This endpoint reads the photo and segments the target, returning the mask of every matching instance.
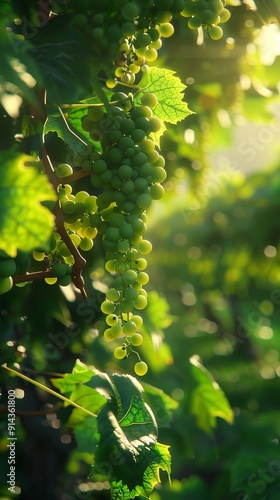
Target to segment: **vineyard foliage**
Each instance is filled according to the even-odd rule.
[[[280,6],[278,0],[109,0],[3,1],[0,5],[0,268],[1,432],[1,498],[56,500],[105,499],[198,499],[278,499],[280,494],[278,389],[280,373],[279,348],[279,146],[279,104]],[[16,432],[16,478],[9,481],[9,463],[7,400],[15,390]]]

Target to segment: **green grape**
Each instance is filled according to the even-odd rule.
[[[136,329],[136,324],[132,321],[130,320],[123,323],[123,331],[125,335],[131,335],[135,333]]]
[[[138,245],[138,249],[139,253],[144,254],[144,255],[149,254],[152,250],[152,244],[147,240],[142,240]]]
[[[137,4],[133,2],[132,2],[124,5],[121,10],[121,14],[124,19],[128,20],[132,20],[136,18],[139,14],[139,8]]]
[[[93,241],[90,239],[86,237],[84,237],[81,241],[79,247],[80,249],[84,251],[88,251],[92,249],[93,245]]]
[[[79,246],[81,242],[81,237],[77,234],[73,233],[69,235],[70,237],[70,238],[75,245],[76,247],[80,247]],[[79,230],[80,232],[80,229]]]
[[[93,172],[96,174],[101,174],[107,170],[108,166],[106,162],[104,160],[100,159],[96,161],[95,160],[93,167]]]
[[[134,236],[134,233],[132,225],[128,223],[124,223],[121,227],[120,230],[120,234],[124,239],[128,239],[128,240]]]
[[[64,214],[69,215],[74,214],[76,210],[76,204],[74,201],[66,200],[67,201],[63,201],[63,202],[61,205],[62,210]]]
[[[132,284],[137,280],[137,276],[138,276],[136,271],[131,269],[130,269],[126,271],[125,272],[123,275],[123,279],[126,283],[131,284]]]
[[[201,25],[201,19],[198,17],[191,17],[188,21],[188,27],[191,29],[198,29]]]
[[[68,270],[67,266],[63,263],[58,262],[54,264],[52,268],[52,273],[54,277],[61,278],[68,274]]]
[[[160,34],[163,38],[167,38],[171,37],[174,33],[174,28],[172,24],[170,23],[164,23],[159,26],[159,30]]]
[[[105,268],[108,272],[112,273],[115,272],[115,267],[116,261],[112,259],[112,260],[107,261],[105,264]]]
[[[127,37],[133,36],[136,30],[136,27],[134,23],[132,22],[127,21],[123,23],[121,27],[123,35]]]
[[[111,78],[107,79],[105,83],[106,83],[107,88],[111,89],[115,88],[117,84],[117,80],[114,78]]]
[[[133,193],[134,189],[134,182],[132,180],[128,180],[123,183],[121,188],[122,192],[126,194],[129,194]]]
[[[84,233],[84,237],[90,239],[94,239],[96,237],[97,233],[97,232],[96,228],[88,227],[86,227]]]
[[[114,314],[109,314],[106,319],[106,323],[110,326],[112,327],[116,325],[117,325],[118,321],[118,317]]]
[[[134,156],[132,161],[133,165],[134,166],[139,167],[145,163],[147,162],[147,155],[141,151]]]
[[[111,327],[111,335],[112,335],[116,338],[121,337],[123,334],[123,330],[121,325],[120,324],[116,324]]]
[[[146,179],[147,178],[142,177],[138,177],[135,181],[134,183],[135,189],[137,192],[142,193],[146,191],[148,187],[148,183]]]
[[[151,42],[152,41],[150,35],[147,33],[140,32],[136,34],[136,39],[134,43],[135,48],[138,48],[147,47]]]
[[[1,279],[2,277],[6,278],[10,276],[12,276],[16,273],[16,269],[17,267],[16,262],[12,259],[3,259],[5,260],[0,260],[0,275]]]
[[[157,117],[152,117],[149,122],[150,126],[149,132],[157,132],[161,129],[162,125],[163,125],[161,120]]]
[[[140,129],[147,133],[149,130],[150,125],[149,124],[149,119],[143,116],[138,118],[135,121],[135,127],[138,129]],[[142,147],[142,144],[141,145]]]
[[[135,374],[139,376],[143,376],[147,373],[148,369],[148,367],[146,363],[142,361],[138,361],[134,366],[134,370]]]
[[[107,300],[105,300],[101,305],[101,311],[105,314],[109,314],[113,313],[115,309],[115,305],[114,302]]]
[[[130,247],[130,243],[126,240],[120,240],[118,243],[117,247],[119,252],[123,253],[127,253],[127,251],[128,251]]]
[[[125,299],[126,299],[133,302],[138,296],[138,291],[131,287],[129,287],[125,290],[124,295]],[[138,282],[138,277],[137,280]]]
[[[134,140],[135,144],[140,144],[146,136],[146,134],[144,130],[137,128],[131,134],[131,138]]]
[[[143,272],[139,272],[138,274],[137,281],[138,283],[142,285],[142,286],[147,284],[149,281],[149,277],[147,273]]]
[[[116,347],[114,351],[114,354],[115,358],[120,360],[126,357],[127,356],[127,352],[125,347]]]
[[[155,146],[154,142],[150,139],[146,138],[148,139],[144,139],[141,144],[141,148],[143,152],[148,153],[154,151],[155,147]]]
[[[124,298],[120,304],[119,307],[121,313],[131,313],[133,308],[133,303],[130,301]]]
[[[223,11],[224,7],[223,2],[220,0],[209,0],[209,2],[208,4],[210,9],[218,15]]]
[[[131,178],[133,171],[133,169],[128,165],[122,165],[118,170],[118,174],[121,179],[123,180],[127,180]]]
[[[157,12],[156,17],[157,21],[159,24],[166,23],[170,22],[172,18],[172,15],[170,11],[166,10],[162,10]]]
[[[0,295],[2,295],[6,293],[12,289],[13,285],[13,281],[11,276],[7,277],[0,278]]]
[[[142,295],[138,295],[137,299],[133,302],[135,308],[139,310],[145,309],[145,308],[147,305],[147,301],[146,297]]]
[[[146,233],[147,228],[145,223],[140,219],[135,219],[132,223],[133,231],[134,229],[134,234],[137,236],[141,236]]]
[[[110,288],[106,293],[106,297],[108,301],[110,301],[115,302],[115,303],[119,301],[120,297],[120,292],[114,288]]]
[[[81,123],[82,129],[87,132],[90,132],[93,128],[93,122],[89,119],[87,115],[84,115],[82,118]],[[79,166],[78,164],[77,166]]]
[[[129,119],[123,120],[120,124],[120,131],[125,134],[127,135],[131,135],[135,128],[135,124],[133,120],[128,118]]]
[[[140,346],[143,342],[143,337],[142,335],[138,333],[133,333],[129,340],[129,342],[134,346]]]
[[[133,148],[135,144],[132,138],[130,137],[125,136],[121,138],[118,143],[118,146],[122,152],[124,152],[129,148]]]
[[[148,30],[148,33],[152,41],[153,42],[157,41],[159,39],[160,35],[159,30],[156,28],[152,28]]]
[[[85,191],[78,191],[80,192],[76,193],[75,198],[75,202],[78,203],[78,202],[80,203],[84,203],[85,201],[89,196],[89,194]]]
[[[148,194],[142,193],[144,194],[139,194],[138,198],[137,196],[137,202],[136,200],[137,205],[140,209],[145,210],[151,205],[152,199],[150,195]]]
[[[164,188],[159,184],[155,184],[150,187],[150,197],[151,195],[152,199],[157,200],[162,198],[164,194]]]
[[[111,216],[110,220],[110,224],[114,227],[120,228],[123,224],[124,224],[125,220],[123,215],[118,213],[113,213]]]
[[[116,242],[119,240],[120,236],[120,232],[118,228],[112,227],[108,227],[105,233],[106,240],[107,239],[111,241]]]
[[[97,228],[100,226],[102,221],[100,215],[95,213],[90,216],[90,223],[92,227]]]
[[[153,48],[148,48],[145,54],[146,61],[151,62],[155,61],[157,59],[158,55],[157,50]]]
[[[113,342],[111,341],[115,340],[115,336],[113,336],[111,332],[111,328],[107,328],[104,332],[103,335],[106,342]]]
[[[32,254],[34,259],[35,260],[39,262],[44,260],[45,258],[45,253],[38,252],[34,250]]]
[[[141,103],[145,106],[146,106],[152,109],[158,104],[158,100],[156,95],[150,92],[146,92],[148,93],[144,93],[141,99]]]
[[[210,27],[209,27],[208,31],[210,38],[214,40],[218,40],[222,38],[223,34],[223,31],[221,27],[217,26],[212,26]]]
[[[150,44],[150,48],[152,48],[158,50],[162,47],[162,43],[161,39],[156,40],[158,41],[153,42]]]
[[[57,281],[57,277],[48,277],[50,278],[46,278],[44,279],[47,284],[52,285],[56,283]]]
[[[71,283],[72,279],[70,274],[66,274],[68,275],[63,276],[65,277],[59,278],[58,283],[60,286],[67,286]]]
[[[137,74],[140,72],[140,67],[135,64],[131,63],[128,68],[131,73],[136,75]]]
[[[73,173],[73,169],[72,168],[69,164],[63,163],[62,163],[58,165],[55,170],[57,177],[61,178],[66,177],[72,174]]]
[[[138,258],[135,262],[135,268],[139,271],[140,271],[144,270],[147,266],[147,261],[143,258]]]
[[[157,183],[161,183],[164,182],[167,176],[166,172],[163,168],[159,167],[154,167],[152,173],[152,177],[153,181]]]
[[[139,329],[143,324],[143,320],[141,316],[137,315],[132,315],[130,319],[130,321],[136,324],[136,328]]]
[[[98,27],[93,29],[91,34],[93,39],[98,41],[99,40],[103,38],[104,34],[104,30],[102,28]]]
[[[230,11],[227,9],[223,9],[223,11],[221,11],[219,15],[220,15],[220,23],[224,23],[228,21],[230,19],[231,15]]]

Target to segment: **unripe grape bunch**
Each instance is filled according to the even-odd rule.
[[[184,17],[188,17],[188,27],[193,30],[200,28],[201,26],[205,28],[210,37],[214,40],[219,40],[223,35],[223,29],[218,25],[228,21],[230,17],[230,13],[226,7],[226,0],[185,0],[185,6],[181,14]]]
[[[107,327],[104,333],[105,340],[109,342],[118,339],[125,342],[126,348],[116,348],[114,354],[117,359],[123,359],[134,351],[133,347],[142,345],[143,337],[135,331],[143,325],[136,312],[145,308],[147,304],[147,294],[143,287],[149,282],[149,276],[145,271],[147,264],[145,257],[152,249],[152,245],[145,237],[147,216],[146,212],[153,200],[161,199],[164,192],[161,184],[165,179],[164,159],[159,153],[150,135],[161,128],[162,123],[153,113],[152,109],[157,105],[157,97],[149,92],[143,94],[140,105],[135,105],[132,94],[118,92],[112,94],[108,111],[99,107],[90,107],[87,114],[82,118],[82,126],[91,135],[97,130],[103,130],[103,123],[111,124],[107,132],[101,139],[102,153],[91,155],[91,183],[96,188],[103,189],[96,199],[97,211],[88,218],[91,224],[101,236],[106,255],[105,269],[112,275],[113,281],[100,308],[105,315]],[[89,171],[89,164],[85,166]]]
[[[57,223],[47,248],[35,248],[33,252],[20,252],[13,258],[0,250],[0,295],[9,292],[14,284],[20,287],[41,277],[49,285],[68,286],[72,281],[84,294],[81,268],[77,270],[77,262],[85,264],[86,253],[93,249],[95,237],[101,238],[105,253],[105,268],[111,279],[101,309],[105,316],[106,326],[104,337],[106,342],[119,342],[114,349],[115,358],[121,360],[133,354],[137,359],[133,369],[138,376],[146,375],[148,367],[136,351],[143,343],[141,311],[147,306],[147,293],[144,287],[149,283],[146,256],[152,251],[152,245],[145,236],[147,228],[147,212],[154,201],[161,199],[164,194],[163,182],[166,178],[165,161],[156,144],[156,137],[161,135],[165,129],[158,110],[161,104],[159,95],[149,89],[141,88],[141,83],[156,59],[163,41],[174,34],[173,18],[179,15],[187,18],[186,23],[191,31],[203,27],[211,39],[218,40],[223,36],[223,29],[219,26],[230,18],[225,0],[106,0],[99,2],[88,0],[76,2],[58,2],[59,13],[69,15],[71,29],[79,33],[79,37],[85,37],[91,56],[91,65],[101,69],[92,85],[93,97],[72,106],[85,112],[79,115],[81,131],[88,139],[87,144],[73,132],[75,139],[83,141],[83,146],[67,153],[65,161],[52,165],[56,182],[51,181],[57,193],[58,201],[49,207],[62,222],[62,228]],[[88,177],[86,191],[75,189],[75,181],[81,177]],[[39,163],[45,167],[43,157]],[[67,111],[63,119],[67,122]]]

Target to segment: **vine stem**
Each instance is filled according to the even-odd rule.
[[[61,178],[61,183],[69,183],[92,174],[92,172],[87,171],[80,169],[82,170],[77,171],[70,175],[65,177]]]
[[[81,410],[91,416],[96,418],[98,416],[97,415],[67,398],[61,394],[55,391],[44,385],[33,379],[32,379],[25,375],[11,368],[4,365],[2,365],[2,368],[15,375],[43,390],[60,399],[64,402],[77,408]]]
[[[60,205],[59,200],[56,203],[53,213],[54,213],[56,222],[56,228],[66,246],[67,246],[74,258],[74,263],[72,267],[72,280],[74,284],[80,291],[84,299],[88,298],[84,286],[84,281],[81,273],[86,264],[85,259],[81,255],[76,246],[71,239],[66,230],[64,223],[64,219]],[[56,192],[60,183],[55,174],[53,167],[49,158],[46,151],[45,146],[43,146],[41,152],[41,156],[45,169],[47,175]]]
[[[53,277],[52,271],[51,270],[47,270],[45,271],[41,271],[25,274],[17,275],[13,277],[13,282],[14,284],[18,283],[22,283],[24,282],[37,280],[46,278],[51,277]]]

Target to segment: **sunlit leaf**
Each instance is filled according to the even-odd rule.
[[[56,197],[55,193],[46,176],[39,173],[35,168],[25,166],[26,161],[36,160],[32,157],[27,156],[11,151],[5,151],[1,153],[0,174],[0,248],[10,255],[15,256],[18,249],[24,251],[30,251],[37,247],[46,247],[49,238],[53,229],[54,217],[52,213],[46,208],[41,205],[40,202],[47,201],[55,201]]]
[[[155,94],[158,100],[158,103],[153,110],[154,115],[158,117],[162,120],[174,124],[192,114],[188,107],[187,103],[182,100],[184,96],[183,93],[186,87],[180,80],[178,77],[174,76],[174,71],[162,68],[152,67],[146,72],[145,72],[143,77],[139,84],[141,90],[136,97],[136,102],[140,103],[142,95],[147,92]]]
[[[230,424],[233,423],[234,414],[224,393],[208,370],[194,357],[190,359],[192,375],[198,386],[193,390],[191,404],[191,412],[196,418],[197,425],[202,429],[210,435],[216,426],[216,418],[219,417],[225,420]]]

